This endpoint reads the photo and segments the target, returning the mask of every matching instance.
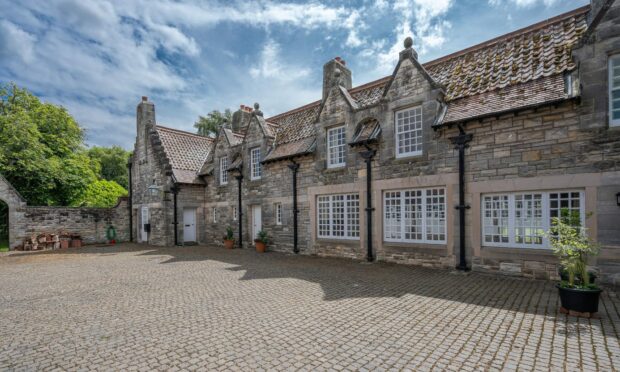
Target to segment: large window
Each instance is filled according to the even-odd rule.
[[[318,238],[324,238],[347,239],[359,239],[359,194],[340,194],[338,195],[325,195],[317,197],[318,231]]]
[[[392,242],[444,243],[446,239],[446,203],[445,188],[430,188],[428,189],[419,189],[392,191],[385,192],[384,197],[384,240]]]
[[[262,170],[260,160],[260,149],[258,146],[257,148],[253,148],[250,153],[251,155],[251,180],[256,180],[260,179],[262,174]]]
[[[396,151],[396,156],[401,157],[421,155],[422,153],[423,140],[422,125],[422,107],[417,107],[395,112]]]
[[[551,192],[532,192],[482,195],[482,245],[530,248],[550,248],[549,242],[544,233],[550,229],[552,218],[559,217],[568,219],[571,223],[584,226],[584,197],[582,191],[555,191]]]
[[[610,126],[620,126],[620,54],[618,54],[609,58],[609,108]]]
[[[228,182],[228,174],[227,170],[228,166],[228,160],[227,156],[223,156],[225,157],[220,158],[219,166],[220,176],[220,185],[226,185]]]
[[[345,129],[344,125],[339,127],[332,128],[327,131],[327,154],[328,168],[340,167],[345,166],[346,158],[346,145],[345,141],[346,137],[345,133]]]

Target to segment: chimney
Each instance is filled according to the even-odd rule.
[[[340,57],[336,57],[326,63],[323,67],[323,92],[322,99],[325,100],[330,89],[337,83],[347,89],[351,89],[352,85],[352,73],[346,66],[346,62]],[[340,72],[336,72],[337,69]]]
[[[248,106],[241,104],[239,110],[233,113],[232,120],[232,128],[233,132],[239,132],[244,131],[248,124],[252,113],[252,108]]]
[[[155,115],[155,108],[152,102],[148,101],[148,97],[142,96],[141,102],[137,106],[136,122],[137,130],[137,143],[142,144],[146,148],[147,144],[149,140],[150,133],[154,128],[156,124]]]

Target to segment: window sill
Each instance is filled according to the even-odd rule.
[[[360,239],[358,238],[345,239],[331,238],[317,238],[316,241],[318,243],[332,244],[349,245],[356,245],[356,246],[360,244]]]
[[[552,249],[544,248],[532,248],[510,247],[481,246],[481,252],[484,253],[510,254],[512,255],[516,254],[531,255],[539,255],[551,257],[555,256]]]
[[[407,163],[407,162],[423,160],[425,159],[424,154],[425,153],[420,153],[422,154],[412,155],[406,155],[398,156],[398,155],[393,158],[393,161],[397,163]]]
[[[341,171],[347,168],[345,163],[344,165],[334,166],[329,167],[329,166],[325,168],[325,171],[330,172]]]
[[[437,244],[421,243],[415,243],[393,242],[383,241],[383,250],[392,252],[396,251],[404,253],[419,253],[435,255],[444,256],[447,254],[447,245],[444,243]]]

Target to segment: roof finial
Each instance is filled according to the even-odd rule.
[[[412,47],[413,45],[413,41],[412,37],[409,36],[405,38],[404,43],[404,47],[407,49]]]
[[[263,116],[263,114],[261,110],[260,111],[260,107],[259,103],[255,103],[254,106],[254,113],[258,116]]]

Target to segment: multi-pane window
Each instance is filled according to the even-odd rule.
[[[212,219],[213,223],[216,223],[217,221],[217,210],[214,206],[214,208],[212,208]]]
[[[359,194],[339,194],[337,195],[322,195],[317,198],[318,230],[318,237],[323,238],[350,239],[359,239]]]
[[[234,221],[238,220],[237,219],[237,208],[238,207],[234,206],[232,208],[232,216]]]
[[[281,203],[277,203],[275,204],[275,208],[276,224],[278,225],[282,225],[282,205]]]
[[[262,174],[262,170],[260,160],[260,149],[258,146],[257,148],[253,148],[250,153],[251,159],[251,180],[256,180],[260,179]]]
[[[228,182],[228,174],[227,170],[228,166],[228,160],[227,156],[223,156],[225,157],[220,158],[219,164],[220,178],[220,184],[225,186]]]
[[[428,189],[419,189],[392,191],[385,192],[384,197],[384,240],[394,242],[446,243],[446,203],[445,188],[430,188]]]
[[[562,191],[560,192],[529,192],[482,195],[482,244],[490,246],[503,246],[529,248],[550,248],[549,242],[545,235],[552,225],[552,219],[557,216],[574,225],[584,226],[584,196],[582,191]]]
[[[344,125],[339,127],[332,128],[327,131],[327,159],[329,168],[345,166],[346,148],[346,135]]]
[[[422,107],[416,107],[408,109],[395,112],[396,150],[396,156],[399,157],[422,155],[423,138],[422,129]]]
[[[609,58],[609,107],[610,125],[615,126],[620,126],[620,53],[619,55],[615,55]]]

